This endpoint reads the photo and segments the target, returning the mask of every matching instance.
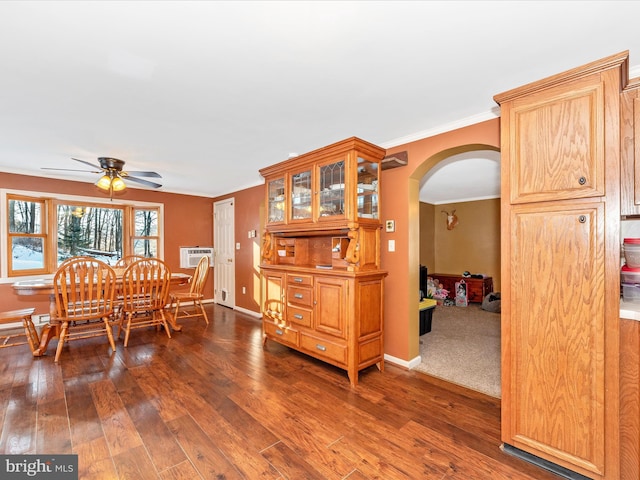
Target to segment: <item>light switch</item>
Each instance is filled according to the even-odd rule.
[[[395,240],[390,240],[392,239],[388,240],[388,251],[391,252],[395,252]]]
[[[236,250],[240,250],[240,243],[238,243],[240,242],[236,243]]]

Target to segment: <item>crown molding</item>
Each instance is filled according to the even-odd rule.
[[[500,117],[500,112],[499,107],[496,107],[487,112],[481,113],[432,128],[432,129],[422,131],[382,143],[378,145],[386,149],[393,147],[424,139],[433,136],[451,131]]]

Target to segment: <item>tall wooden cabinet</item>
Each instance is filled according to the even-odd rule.
[[[640,215],[640,78],[635,78],[626,86],[621,96],[621,215]]]
[[[502,217],[502,438],[506,448],[515,452],[525,452],[594,479],[619,479],[618,371],[619,367],[620,169],[620,93],[627,71],[627,56],[627,52],[495,96],[501,107]]]
[[[261,254],[262,307],[264,340],[270,339],[346,370],[352,386],[358,385],[358,371],[375,364],[383,370],[383,280],[387,273],[380,270],[380,211],[379,207],[380,163],[385,154],[384,149],[354,137],[260,170],[265,179],[266,203],[266,223]]]

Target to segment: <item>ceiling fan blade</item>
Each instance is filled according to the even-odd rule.
[[[93,164],[84,160],[79,159],[75,158],[72,158],[72,159],[81,163],[83,163],[95,169],[98,168],[96,169],[102,170],[102,168],[98,165]]]
[[[101,171],[95,171],[83,170],[75,169],[57,168],[41,167],[41,169],[46,170],[65,171],[81,172],[88,173],[104,173]]]
[[[127,176],[122,177],[126,180],[130,180],[153,188],[157,188],[162,187],[162,185],[157,183],[135,177]]]
[[[148,177],[163,178],[157,172],[149,171],[129,171],[120,173],[124,176],[127,177],[131,175],[146,177]]]

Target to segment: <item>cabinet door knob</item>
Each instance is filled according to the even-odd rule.
[[[578,181],[579,184],[581,185],[585,185],[587,180],[586,179],[584,176],[581,176]]]
[[[587,219],[588,218],[584,215],[580,215],[578,218],[579,222],[582,223],[586,223]]]

